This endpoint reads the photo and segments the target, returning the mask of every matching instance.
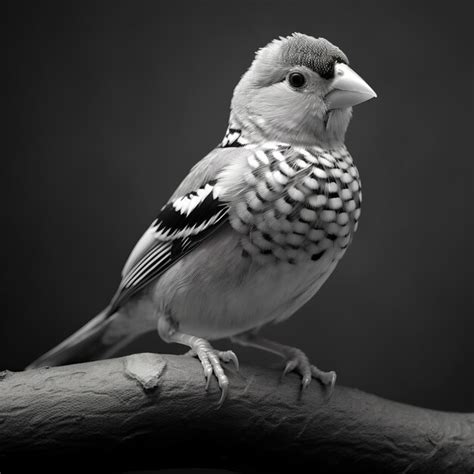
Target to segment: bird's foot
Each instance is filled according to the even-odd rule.
[[[221,365],[221,362],[232,362],[238,371],[239,369],[239,363],[236,354],[232,351],[222,351],[214,349],[206,340],[198,338],[192,349],[185,354],[190,356],[199,358],[202,365],[206,381],[206,390],[208,390],[213,373],[217,379],[221,392],[221,396],[218,405],[220,407],[226,398],[228,393],[229,381]]]
[[[336,380],[336,373],[333,371],[325,372],[310,363],[306,355],[300,350],[296,348],[288,348],[287,357],[287,362],[283,374],[283,376],[290,372],[295,371],[299,373],[302,377],[301,384],[303,390],[307,388],[313,378],[317,379],[325,386],[329,387],[328,397],[330,397],[332,394]]]

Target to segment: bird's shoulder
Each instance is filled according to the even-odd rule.
[[[195,230],[204,230],[206,224],[222,210],[223,206],[216,191],[216,178],[221,171],[226,168],[229,164],[244,160],[245,151],[239,148],[215,148],[192,167],[186,176],[177,187],[168,200],[160,209],[155,218],[138,241],[129,256],[122,270],[122,278],[126,277],[137,263],[141,259],[155,246],[162,241],[168,241],[186,236],[194,225],[194,234],[199,233]]]
[[[195,191],[210,181],[216,180],[220,173],[228,167],[237,163],[244,163],[252,152],[250,147],[217,147],[208,154],[193,166],[170,197],[168,203],[172,202],[189,193]]]

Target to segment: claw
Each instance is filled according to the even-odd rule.
[[[301,384],[302,386],[302,390],[304,390],[310,385],[312,378],[311,373],[307,374],[305,374],[302,378]]]
[[[287,375],[288,373],[292,371],[297,367],[298,363],[295,359],[292,359],[287,361],[285,368],[283,372],[283,376]]]
[[[330,371],[332,372],[328,372],[333,376],[331,376],[331,380],[329,384],[328,397],[329,398],[331,398],[335,385],[337,377],[336,373],[334,371]]]
[[[237,371],[239,371],[239,362],[237,357],[235,353],[234,352],[229,350],[229,351],[226,352],[226,357],[229,359],[225,362],[231,361],[234,365]]]
[[[219,400],[217,408],[221,408],[224,402],[227,397],[228,391],[228,382],[225,384],[220,385],[221,391],[221,395]]]
[[[205,390],[208,391],[210,384],[212,373],[212,368],[205,368],[204,371],[204,373],[206,380]]]

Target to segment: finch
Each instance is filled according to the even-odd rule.
[[[377,96],[372,88],[349,67],[347,55],[325,39],[296,33],[273,41],[258,51],[250,67],[235,87],[227,130],[221,143],[193,167],[136,245],[125,264],[119,286],[108,307],[77,332],[31,364],[29,368],[64,364],[108,357],[142,333],[156,329],[165,342],[183,344],[202,364],[207,386],[214,375],[221,389],[220,405],[230,389],[222,363],[232,362],[239,367],[235,352],[215,350],[209,341],[223,338],[275,353],[286,361],[285,373],[295,371],[300,374],[303,389],[315,378],[332,390],[336,379],[335,371],[325,372],[313,365],[301,350],[268,340],[259,335],[261,327],[287,319],[317,293],[346,251],[357,228],[362,198],[359,174],[344,143],[345,135],[354,106]]]

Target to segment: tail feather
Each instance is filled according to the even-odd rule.
[[[104,337],[115,319],[116,315],[109,316],[109,308],[107,308],[90,321],[84,326],[61,343],[43,355],[26,367],[27,370],[46,366],[56,366],[83,362],[91,360],[105,358],[115,352],[127,342],[127,333],[115,334],[115,337]]]

